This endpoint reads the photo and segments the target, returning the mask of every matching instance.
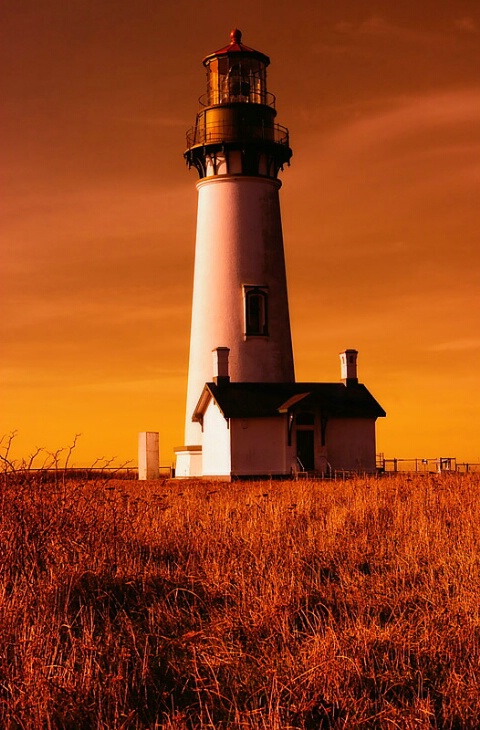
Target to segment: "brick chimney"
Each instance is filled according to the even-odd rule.
[[[213,355],[213,382],[217,385],[224,384],[230,382],[229,369],[229,355],[230,349],[227,347],[217,347],[212,351]]]
[[[340,353],[341,369],[341,380],[346,387],[358,384],[357,369],[357,361],[358,351],[353,349],[346,349],[344,352]]]

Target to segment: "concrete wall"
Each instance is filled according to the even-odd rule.
[[[175,471],[175,477],[178,478],[201,477],[202,473],[202,454],[201,447],[195,448],[181,447],[175,449],[175,456],[176,460]]]
[[[159,432],[141,432],[138,436],[138,480],[159,479]]]
[[[374,473],[376,468],[375,420],[360,418],[332,419],[328,421],[326,433],[327,458],[333,470],[344,470]]]
[[[202,475],[207,476],[230,476],[231,470],[230,445],[231,435],[228,423],[212,398],[204,415],[204,424],[202,454]]]
[[[204,421],[203,475],[207,476],[279,475],[298,471],[299,467],[296,461],[296,437],[292,433],[292,445],[288,447],[286,417],[231,419],[229,426],[213,400],[207,410]],[[326,432],[326,446],[321,446],[318,418],[315,427],[315,468],[317,472],[328,473],[329,469],[375,473],[376,467],[375,419],[345,419],[329,419]]]
[[[293,457],[293,449],[287,447],[286,417],[273,417],[269,418],[231,419],[232,465],[231,470],[233,475],[289,474],[291,469]]]

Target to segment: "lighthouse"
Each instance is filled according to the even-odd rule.
[[[207,72],[207,91],[201,98],[195,125],[187,134],[186,162],[198,172],[198,206],[185,432],[185,452],[176,467],[186,475],[199,473],[201,460],[202,428],[192,417],[204,384],[212,379],[212,351],[219,347],[229,348],[229,376],[232,381],[251,382],[294,382],[294,372],[279,194],[280,186],[279,173],[291,159],[288,130],[276,122],[275,97],[267,89],[268,56],[243,44],[241,31],[235,29],[231,34],[230,43],[202,60]]]
[[[243,44],[241,31],[234,29],[228,45],[203,58],[207,79],[206,92],[200,99],[195,125],[187,133],[186,163],[197,171],[198,204],[184,445],[176,448],[176,476],[181,478],[204,476],[224,478],[270,474],[286,475],[299,466],[315,468],[327,464],[327,421],[348,417],[371,420],[385,413],[362,385],[358,385],[351,366],[347,377],[339,384],[304,384],[295,382],[279,192],[281,185],[279,175],[292,158],[288,129],[277,122],[275,98],[267,88],[267,68],[271,60],[265,54]],[[356,458],[372,468],[371,423],[368,449],[359,450]],[[375,445],[373,439],[373,469],[375,465]]]

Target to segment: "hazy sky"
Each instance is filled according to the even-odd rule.
[[[269,90],[277,96],[278,122],[289,127],[294,158],[284,173],[281,195],[297,380],[336,381],[340,376],[338,352],[350,346],[359,350],[359,376],[389,414],[378,422],[378,450],[391,457],[451,457],[480,462],[480,395],[478,367],[480,352],[480,202],[480,3],[476,0],[335,0],[199,1],[187,0],[5,0],[1,10],[2,125],[1,382],[0,435],[18,430],[14,456],[27,456],[38,445],[54,451],[82,433],[73,461],[86,465],[103,456],[136,461],[137,431],[159,430],[163,465],[171,463],[173,446],[182,444],[192,287],[196,204],[196,173],[184,164],[185,132],[194,123],[198,97],[206,90],[202,57],[227,44],[232,27],[241,28],[244,43],[270,55]]]

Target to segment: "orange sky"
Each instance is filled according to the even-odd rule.
[[[231,27],[239,26],[246,44],[270,55],[269,88],[277,97],[278,121],[290,129],[293,160],[283,175],[282,206],[297,380],[338,381],[340,351],[349,346],[359,350],[359,375],[389,414],[378,422],[378,449],[390,457],[449,457],[480,462],[480,397],[476,359],[480,354],[479,310],[480,232],[480,6],[477,0],[377,0],[221,1],[105,0],[20,0],[3,5],[1,65],[4,74],[2,134],[1,383],[0,435],[18,430],[12,457],[26,457],[39,445],[53,452],[81,433],[73,462],[85,466],[102,457],[136,462],[137,431],[159,430],[163,465],[171,463],[173,446],[182,444],[192,286],[197,176],[184,165],[185,130],[193,124],[205,81],[201,58],[227,43]]]

